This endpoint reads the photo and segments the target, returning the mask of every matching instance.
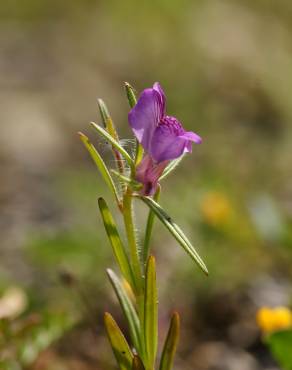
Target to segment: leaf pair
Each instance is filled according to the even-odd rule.
[[[143,360],[147,369],[153,369],[156,357],[158,332],[158,306],[156,282],[156,276],[155,259],[151,255],[148,260],[146,268],[145,285],[144,309],[143,322],[140,322],[135,309],[120,280],[112,270],[107,270],[109,278],[117,296],[125,316],[128,322],[131,338],[134,346],[140,356]],[[129,366],[130,362],[133,358],[132,353],[127,350],[128,345],[124,337],[110,315],[106,313],[105,318],[105,324],[111,344],[117,360],[120,366],[121,370],[128,369],[124,366]],[[133,369],[142,369],[142,362],[136,357],[133,362]],[[126,362],[124,354],[127,354],[127,360]]]
[[[133,354],[127,341],[114,319],[109,313],[105,313],[104,320],[107,333],[110,342],[120,370],[145,370],[142,360],[138,355]],[[135,348],[138,353],[142,353],[141,342],[142,334],[138,317],[134,307],[125,290],[120,280],[111,269],[107,270],[108,275],[119,301],[129,325],[130,333]]]
[[[144,364],[139,356],[133,354],[125,338],[117,324],[113,318],[109,313],[105,313],[104,319],[107,332],[112,348],[118,364],[121,370],[145,370]],[[165,342],[160,362],[159,370],[172,370],[173,362],[176,350],[179,337],[179,315],[175,312],[172,317],[168,333]]]
[[[115,152],[119,171],[117,172],[124,180],[127,179],[123,175],[122,157],[125,159],[131,169],[131,173],[135,173],[135,164],[133,160],[129,154],[120,144],[117,139],[117,135],[115,135],[115,131],[112,125],[109,126],[109,132],[100,126],[95,123],[91,122],[92,127],[104,138],[109,142],[110,142]],[[106,183],[113,194],[120,208],[121,208],[121,200],[117,189],[110,173],[102,158],[96,149],[87,136],[80,132],[79,131],[79,135],[81,140],[91,156]]]
[[[91,126],[107,141],[122,155],[128,164],[131,169],[131,170],[135,170],[135,165],[133,160],[129,154],[120,144],[113,136],[100,126],[93,122],[90,122]]]
[[[112,270],[108,269],[107,272],[110,281],[113,287],[122,309],[129,326],[130,335],[134,346],[139,353],[143,353],[143,346],[141,332],[141,328],[139,319],[133,304],[126,291],[122,283],[115,273]]]

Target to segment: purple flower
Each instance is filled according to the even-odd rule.
[[[153,195],[157,189],[158,181],[169,161],[164,161],[159,163],[155,163],[149,154],[146,154],[137,168],[136,173],[136,180],[143,184],[143,187],[141,191],[141,195]]]
[[[198,135],[193,132],[184,130],[180,122],[174,117],[166,115],[165,110],[166,101],[164,93],[159,83],[156,82],[152,88],[145,89],[142,93],[136,105],[129,113],[129,123],[136,137],[146,151],[153,159],[157,163],[178,158],[185,152],[191,152],[192,148],[192,142],[199,144],[202,140]]]
[[[168,162],[179,157],[184,153],[192,151],[192,142],[199,144],[202,140],[198,135],[193,132],[184,130],[180,122],[174,117],[166,115],[165,106],[166,108],[166,98],[160,85],[157,81],[152,88],[145,89],[141,94],[137,103],[133,109],[129,112],[129,123],[137,139],[141,144],[147,153],[141,162],[137,169],[137,180],[144,184],[143,193],[146,195],[152,195],[157,186],[158,180]]]

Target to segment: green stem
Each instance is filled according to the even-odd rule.
[[[123,198],[123,214],[125,227],[128,241],[130,256],[131,264],[133,269],[135,284],[135,293],[137,308],[140,324],[140,338],[142,346],[140,356],[145,363],[146,359],[146,351],[144,335],[144,299],[145,301],[144,292],[144,280],[141,265],[136,237],[134,222],[133,211],[133,198],[131,189],[128,187],[126,192]]]
[[[143,279],[139,254],[135,230],[133,215],[133,203],[132,192],[130,188],[128,187],[124,195],[123,202],[123,214],[126,233],[128,241],[131,262],[135,278],[136,286],[136,292],[139,296],[143,290]]]
[[[149,256],[150,245],[150,241],[153,227],[155,216],[154,212],[151,210],[149,210],[149,212],[146,225],[144,240],[143,251],[143,261],[145,265],[146,263],[146,262]],[[160,195],[161,188],[159,184],[158,187],[154,195],[153,199],[157,202],[158,202]]]

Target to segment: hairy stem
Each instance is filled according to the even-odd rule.
[[[133,215],[133,201],[132,192],[130,188],[128,187],[124,195],[123,202],[123,214],[126,233],[128,241],[130,255],[130,259],[132,266],[135,278],[136,286],[136,295],[140,295],[143,290],[143,278],[138,248],[136,237],[134,222]]]
[[[140,259],[137,241],[136,236],[133,213],[133,201],[132,190],[128,187],[123,199],[123,213],[124,221],[128,242],[130,255],[130,259],[134,275],[135,285],[135,295],[137,307],[138,314],[140,323],[140,337],[142,346],[141,350],[143,352],[139,354],[144,363],[146,359],[146,352],[144,336],[144,279]]]

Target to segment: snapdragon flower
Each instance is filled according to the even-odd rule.
[[[201,137],[192,131],[185,131],[181,124],[175,117],[166,115],[166,100],[165,95],[159,83],[155,82],[152,88],[145,89],[141,94],[137,103],[128,115],[129,122],[135,136],[146,152],[146,154],[137,168],[137,173],[136,178],[144,185],[142,191],[143,195],[152,195],[156,190],[159,178],[169,161],[178,158],[186,152],[191,152],[193,142],[198,144],[202,142]]]

